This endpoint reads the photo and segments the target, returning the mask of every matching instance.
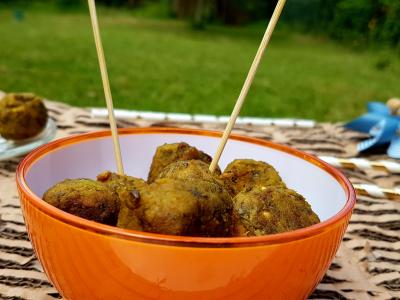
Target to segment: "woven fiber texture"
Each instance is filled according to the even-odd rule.
[[[359,197],[349,227],[339,250],[327,273],[309,299],[400,299],[400,202],[364,197]],[[0,161],[0,299],[33,299],[37,300],[56,299],[60,296],[47,279],[35,255],[27,235],[15,183],[15,170],[21,158],[15,158],[10,160]],[[287,128],[271,126],[256,126],[242,125],[234,129],[234,133],[261,138],[288,145],[315,155],[326,155],[340,157],[353,157],[357,155],[355,145],[364,137],[360,134],[346,130],[339,124],[320,123],[313,128]],[[88,110],[69,106],[61,103],[46,101],[51,117],[56,121],[58,128],[57,138],[97,130],[108,128],[108,120],[99,118],[92,118]],[[370,183],[390,188],[400,185],[400,176],[378,171],[343,170],[353,183]],[[153,122],[146,120],[118,120],[118,127],[145,127],[149,126],[199,128],[222,130],[223,124],[169,122]],[[388,159],[384,156],[371,155],[368,159]]]

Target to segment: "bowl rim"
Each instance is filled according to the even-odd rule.
[[[277,244],[296,241],[320,234],[330,229],[334,226],[339,226],[346,217],[352,213],[356,200],[356,195],[353,187],[347,178],[338,170],[314,156],[288,146],[257,138],[234,134],[230,135],[229,139],[255,144],[290,154],[307,161],[331,175],[342,187],[346,195],[346,202],[340,211],[323,222],[304,228],[283,233],[252,237],[203,237],[179,236],[160,234],[124,229],[87,220],[73,215],[63,211],[47,203],[31,191],[26,181],[25,176],[33,164],[50,153],[71,145],[111,136],[111,130],[104,130],[80,134],[59,139],[39,147],[26,156],[18,165],[16,175],[16,181],[21,201],[23,195],[36,208],[47,215],[69,225],[96,233],[135,241],[176,246],[217,248],[222,247],[244,247]],[[200,129],[175,128],[163,127],[147,127],[145,128],[124,128],[118,130],[119,135],[148,134],[169,134],[198,135],[210,137],[222,137],[222,132]],[[21,205],[23,210],[25,205]]]

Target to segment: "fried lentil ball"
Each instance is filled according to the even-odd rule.
[[[44,193],[43,200],[52,205],[62,210],[77,216],[90,220],[110,225],[115,225],[117,220],[119,209],[119,202],[117,194],[112,191],[106,184],[89,179],[68,179],[56,184]]]
[[[4,139],[20,140],[32,137],[40,133],[46,125],[48,117],[47,111],[41,98],[32,94],[25,93],[27,94],[7,94],[4,98],[0,100],[0,134]]]
[[[320,222],[318,216],[312,211],[311,207],[304,197],[292,190],[286,188],[270,186],[269,187],[259,186],[254,186],[241,191],[233,200],[234,206],[234,210],[238,217],[236,228],[236,235],[241,236],[257,236],[269,234],[280,233],[306,227]]]
[[[141,222],[144,231],[156,233],[175,235],[193,235],[197,232],[196,227],[199,214],[199,205],[196,197],[189,191],[185,182],[168,178],[158,179],[152,183],[140,189],[140,204],[136,212]]]
[[[216,182],[219,180],[218,175],[219,177],[218,171],[215,173],[211,173],[209,170],[209,165],[201,160],[181,160],[170,164],[163,169],[159,174],[158,178],[172,178],[182,180],[200,180],[212,182]]]
[[[144,180],[125,175],[120,175],[109,171],[105,171],[97,176],[97,180],[104,183],[110,187],[118,196],[120,203],[120,208],[118,218],[117,227],[128,229],[137,230],[143,230],[138,215],[137,217],[136,209],[139,205],[139,189],[145,186],[147,184]]]
[[[232,198],[223,186],[220,183],[201,180],[188,180],[186,183],[191,193],[194,195],[198,202],[199,208],[199,215],[198,226],[196,236],[221,237],[231,236],[234,228],[233,223],[233,211]]]
[[[285,187],[284,183],[275,169],[270,165],[266,163],[261,161],[257,161],[250,159],[236,159],[229,164],[224,171],[220,178],[232,196],[236,195],[244,189],[244,188],[249,187],[256,185],[269,186],[278,186]]]
[[[161,171],[159,178],[170,178],[185,181],[189,189],[197,199],[199,203],[200,211],[199,229],[196,235],[203,236],[227,236],[231,235],[232,229],[232,199],[227,191],[217,177],[210,172],[206,163],[199,160],[189,160],[187,161],[178,161],[171,164]]]
[[[182,143],[165,144],[158,147],[152,161],[148,178],[149,183],[153,182],[158,176],[159,174],[165,167],[174,162],[182,160],[200,160],[208,164],[212,163],[211,162],[211,157],[203,152],[187,144],[188,143],[180,142]]]
[[[211,173],[208,168],[208,164],[198,160],[190,160],[188,161],[178,161],[169,165],[160,173],[159,178],[168,178],[185,181],[187,187],[196,198],[199,204],[200,213],[199,226],[197,235],[202,236],[227,236],[231,235],[232,229],[232,200],[228,192],[218,180],[216,176]]]

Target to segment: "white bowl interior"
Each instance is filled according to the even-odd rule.
[[[234,140],[229,140],[220,161],[222,171],[233,159],[246,158],[264,161],[275,167],[289,188],[293,189],[305,196],[322,221],[334,216],[343,208],[346,202],[346,194],[344,189],[334,177],[322,169],[296,156],[271,148],[246,142]],[[68,178],[94,178],[104,170],[116,171],[112,143],[110,136],[70,145],[52,152],[34,163],[26,174],[26,181],[31,190],[39,197],[50,187],[56,183]],[[184,141],[211,155],[215,153],[219,141],[217,137],[183,134],[155,133],[157,134],[133,134],[120,136],[120,140],[125,174],[146,179],[153,156],[157,147],[165,143],[171,143]]]

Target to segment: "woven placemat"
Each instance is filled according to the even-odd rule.
[[[327,273],[309,299],[400,299],[400,203],[383,199],[378,200],[366,197],[359,197],[348,229],[338,252]],[[0,161],[0,299],[53,299],[61,297],[48,280],[35,256],[26,232],[15,184],[15,171],[21,157],[5,161]],[[315,155],[330,155],[340,157],[352,157],[356,155],[355,144],[364,137],[360,134],[346,130],[339,124],[320,123],[313,128],[285,128],[273,126],[251,126],[245,125],[235,128],[234,133],[261,138],[288,145]],[[69,106],[61,103],[46,101],[51,116],[58,126],[57,138],[75,134],[108,128],[107,119],[92,118],[88,110]],[[345,174],[354,182],[371,183],[386,187],[394,187],[400,184],[400,176],[377,171],[351,171],[345,170]],[[200,128],[222,130],[223,124],[191,123],[157,122],[135,119],[135,120],[118,120],[119,127],[137,127],[158,126]],[[371,159],[378,158],[372,155]]]

